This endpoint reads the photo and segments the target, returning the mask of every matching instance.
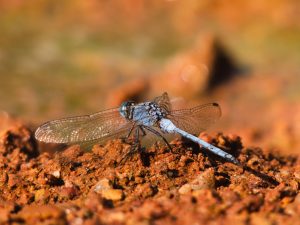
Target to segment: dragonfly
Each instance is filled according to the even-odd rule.
[[[41,142],[52,143],[74,144],[89,143],[104,143],[110,139],[121,138],[127,139],[133,136],[136,142],[139,142],[141,136],[146,136],[149,132],[160,138],[165,142],[170,149],[172,149],[165,136],[168,134],[178,134],[194,142],[199,144],[206,149],[215,154],[232,163],[239,165],[239,161],[232,155],[213,145],[204,141],[195,135],[199,134],[215,122],[221,115],[221,110],[219,104],[215,103],[209,103],[186,109],[172,109],[172,104],[166,92],[150,101],[139,103],[132,101],[123,102],[119,107],[102,111],[88,115],[64,118],[50,121],[45,123],[38,127],[35,133],[35,138]]]

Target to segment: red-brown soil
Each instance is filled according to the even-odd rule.
[[[0,224],[236,224],[300,224],[300,197],[299,193],[300,171],[300,158],[282,155],[275,152],[267,152],[259,148],[251,148],[242,145],[242,140],[239,136],[218,134],[212,137],[202,134],[203,138],[236,156],[243,166],[237,166],[211,155],[205,154],[205,150],[191,143],[180,140],[172,140],[173,152],[163,145],[155,144],[130,158],[123,163],[119,162],[131,146],[119,140],[112,140],[104,146],[94,146],[90,152],[84,152],[77,146],[70,146],[66,150],[57,152],[52,155],[48,153],[39,153],[31,132],[20,123],[16,123],[2,130],[0,140]]]

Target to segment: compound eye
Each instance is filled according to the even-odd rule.
[[[126,110],[128,107],[133,105],[133,102],[129,101],[126,101],[122,103],[120,107],[121,110]]]
[[[125,101],[127,102],[123,102],[120,107],[119,110],[120,113],[123,117],[128,118],[129,114],[130,110],[131,112],[131,107],[134,106],[135,103],[131,101]]]
[[[126,117],[127,113],[127,106],[128,102],[123,102],[120,107],[119,110],[120,114],[124,117]]]

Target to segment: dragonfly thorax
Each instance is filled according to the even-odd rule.
[[[136,104],[135,102],[131,101],[127,101],[122,103],[119,109],[119,111],[121,115],[122,116],[128,120],[134,121],[138,124],[144,125],[147,126],[152,126],[158,123],[158,121],[165,117],[166,117],[167,113],[166,110],[161,107],[155,102],[150,102],[152,101]]]
[[[153,102],[145,102],[133,106],[132,109],[132,114],[131,112],[132,117],[130,119],[138,123],[139,124],[147,126],[153,126],[157,124],[159,120],[165,117],[166,117],[166,113],[164,109],[160,107],[157,103]]]

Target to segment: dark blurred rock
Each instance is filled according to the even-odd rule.
[[[236,70],[234,63],[225,49],[217,39],[216,37],[210,34],[201,35],[193,46],[188,50],[184,52],[180,52],[171,59],[169,61],[162,71],[151,79],[151,92],[158,94],[166,91],[173,96],[182,96],[188,98],[192,98],[209,90],[214,87],[214,86],[229,80],[230,78]]]

